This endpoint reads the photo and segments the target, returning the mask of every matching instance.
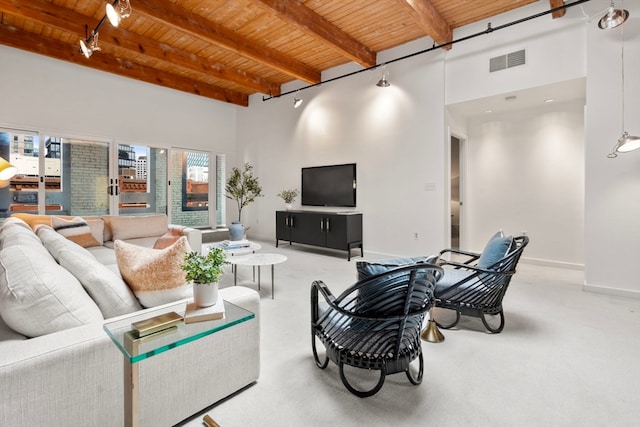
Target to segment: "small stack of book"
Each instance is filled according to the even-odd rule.
[[[223,299],[219,298],[216,304],[209,307],[200,307],[193,303],[187,304],[186,311],[184,317],[184,322],[187,324],[210,320],[224,319],[225,315],[225,308]]]
[[[249,248],[251,243],[247,240],[240,240],[236,241],[226,240],[221,243],[222,248],[228,250],[236,249]]]
[[[177,326],[185,321],[182,316],[175,312],[170,312],[152,318],[132,323],[132,331],[135,338],[141,338],[150,337],[154,335],[161,335],[167,332],[177,330]]]

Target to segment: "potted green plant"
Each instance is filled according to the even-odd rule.
[[[299,191],[296,189],[286,189],[281,191],[276,195],[281,198],[282,198],[286,205],[288,211],[292,208],[292,204],[295,200],[295,198],[299,195]]]
[[[193,284],[194,301],[198,307],[207,307],[215,304],[218,298],[219,278],[223,271],[226,257],[224,250],[213,246],[206,254],[201,254],[195,251],[189,252],[185,254],[181,269],[186,272],[186,280]]]
[[[262,189],[260,184],[258,178],[253,175],[253,166],[248,163],[245,163],[243,170],[234,167],[225,187],[226,193],[226,197],[235,201],[238,209],[238,220],[232,223],[230,230],[230,240],[234,241],[241,240],[244,233],[244,227],[242,224],[242,209],[246,206],[254,201],[258,197],[262,195]]]

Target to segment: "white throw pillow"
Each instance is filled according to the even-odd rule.
[[[42,246],[37,237],[28,225],[22,220],[15,218],[7,218],[0,229],[0,248],[4,248],[10,246],[26,244],[35,244],[39,246]]]
[[[42,252],[36,253],[21,245],[4,248],[0,253],[0,314],[7,325],[17,332],[29,337],[35,337],[95,322],[103,322],[103,317],[99,309],[72,274],[57,264],[41,244]]]
[[[70,240],[69,240],[57,232],[47,225],[38,225],[36,229],[36,233],[44,247],[59,264],[60,260],[60,254],[64,251],[70,250],[78,254],[90,255],[90,253],[87,249]]]
[[[108,319],[117,316],[137,311],[142,308],[131,290],[120,276],[98,261],[91,253],[82,254],[69,250],[65,250],[60,253],[59,261],[61,265],[75,276],[100,309],[104,317]]]

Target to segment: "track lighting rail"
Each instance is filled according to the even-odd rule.
[[[296,89],[282,93],[278,95],[267,96],[263,96],[263,101],[267,101],[275,98],[279,98],[290,94],[322,85],[331,82],[345,78],[364,72],[374,70],[381,67],[433,51],[439,49],[454,45],[455,44],[513,26],[531,20],[559,11],[591,1],[592,0],[576,0],[576,1],[523,18],[498,26],[494,28],[488,23],[487,28],[483,31],[476,33],[448,42],[437,45],[434,43],[432,47],[400,57],[366,68],[335,77]]]

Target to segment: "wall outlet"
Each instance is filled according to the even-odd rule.
[[[413,233],[414,239],[414,240],[418,240],[419,238],[418,233],[416,232]]]
[[[434,182],[429,182],[424,184],[424,191],[436,191],[436,183]]]

